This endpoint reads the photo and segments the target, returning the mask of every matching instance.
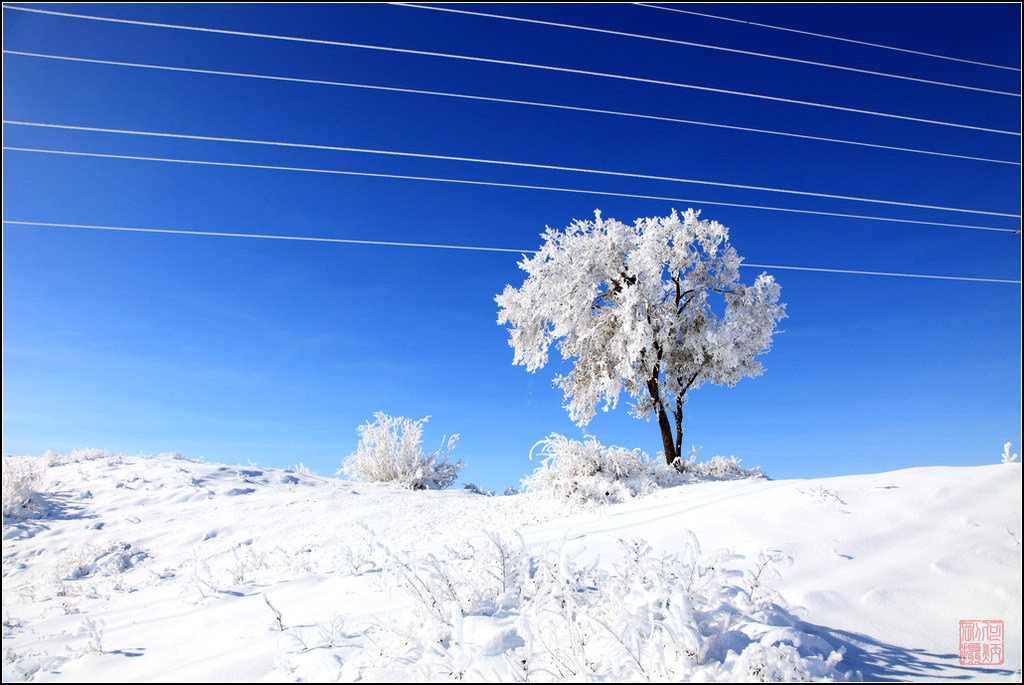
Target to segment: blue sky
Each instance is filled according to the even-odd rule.
[[[581,429],[570,421],[552,384],[557,365],[531,375],[513,363],[493,296],[523,281],[516,253],[117,231],[30,225],[22,222],[536,249],[541,231],[601,213],[625,221],[693,207],[730,227],[733,246],[751,264],[1020,281],[1020,200],[1020,6],[1016,4],[723,4],[670,6],[747,22],[627,4],[460,5],[451,7],[783,56],[800,62],[540,24],[386,4],[10,4],[3,9],[3,453],[32,454],[90,446],[127,453],[175,451],[217,462],[308,467],[330,476],[357,444],[356,428],[378,411],[414,418],[428,416],[427,447],[456,432],[463,480],[500,491],[534,470],[529,448],[553,431],[657,453],[661,442],[656,425],[629,417],[624,404]],[[766,373],[729,389],[701,388],[686,405],[684,445],[737,458],[778,478],[842,475],[925,465],[993,463],[1006,441],[1021,443],[1021,284],[771,269],[790,314],[763,361]],[[26,123],[456,156],[707,181],[710,185],[448,160],[30,126]],[[182,26],[398,48],[628,76],[642,81],[452,58],[33,13],[17,7]],[[305,82],[294,79],[462,94],[706,122],[713,126],[484,100]],[[224,166],[32,152],[26,149],[216,162]],[[261,168],[255,165],[473,181],[477,184]],[[744,189],[740,185],[882,200],[887,204]],[[868,143],[875,147],[741,130],[722,125]],[[900,75],[902,79],[812,65],[808,61]],[[1011,67],[1006,69],[926,56],[922,52]],[[173,66],[177,71],[96,62]],[[745,281],[765,269],[745,268]]]

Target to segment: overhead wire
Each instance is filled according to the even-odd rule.
[[[939,86],[1020,98],[1020,93],[984,88],[871,70],[771,54],[649,35],[521,17],[502,15],[447,7],[424,5],[413,3],[394,2],[389,4],[398,6],[519,22],[552,27],[563,28],[658,42],[674,45],[699,48],[820,67]]]
[[[528,254],[535,250],[517,250],[509,248],[466,245],[453,245],[437,243],[426,243],[297,236],[276,235],[253,233],[244,234],[224,232],[129,227],[117,226],[102,226],[79,224],[65,224],[4,220],[4,225],[84,229],[198,236],[223,237],[289,241],[299,241],[320,243],[357,244],[372,246],[423,248],[483,252]],[[1014,280],[890,272],[775,265],[766,265],[750,263],[741,263],[743,267],[843,274],[850,274],[871,276],[954,281],[966,281],[1011,284],[1020,284],[1020,280]],[[113,157],[132,159],[154,159],[152,158],[107,155],[93,155],[89,153],[77,153],[48,150],[33,150],[26,148],[8,148],[3,149],[20,150],[35,152],[50,152],[62,154],[86,154],[90,156]],[[268,169],[285,167],[272,167],[260,165],[248,165],[206,162],[191,160],[153,160],[162,161],[202,164],[216,164]],[[1010,162],[1002,160],[988,160],[957,155],[949,155],[903,149],[908,152],[916,152],[1007,164],[1013,164],[1019,166],[1019,162]],[[367,176],[386,176],[396,178],[416,178],[409,176],[397,176],[310,169],[290,169],[298,171],[319,171],[325,173],[348,173]],[[359,86],[348,84],[333,84],[354,87],[376,88],[398,92],[415,92],[410,90],[369,86]],[[503,100],[439,93],[429,93],[433,95],[444,95],[450,97],[463,97],[476,99],[498,101]],[[880,148],[901,149],[862,143],[850,142],[849,144]],[[473,182],[450,179],[429,179],[421,179],[456,183]],[[822,140],[814,137],[775,132],[775,135],[790,135],[795,137]],[[261,144],[290,145],[286,143],[273,143],[265,141],[242,141]],[[564,106],[560,108],[584,111],[595,111],[582,108]],[[209,71],[179,69],[178,71],[193,71],[199,73],[218,73]],[[560,107],[537,103],[517,103],[548,107]],[[568,192],[593,192],[551,188],[546,190],[560,190]],[[298,79],[286,79],[280,78],[276,80],[301,81]],[[620,116],[645,116],[619,113]],[[741,129],[741,127],[730,127],[719,125],[723,128]],[[933,223],[912,221],[906,223]],[[484,183],[484,185],[503,185],[499,184]],[[301,82],[313,83],[312,79]],[[986,227],[965,227],[963,228],[986,228]],[[1006,230],[989,228],[985,230]],[[379,151],[384,154],[396,154]],[[702,124],[712,126],[717,124]],[[891,220],[878,218],[878,220]],[[237,76],[242,74],[231,74]]]
[[[825,109],[955,128],[1016,136],[1021,136],[1020,132],[922,118],[781,97],[663,80],[548,65],[404,48],[270,34],[114,18],[5,5],[3,8],[79,19],[235,36],[288,41],[353,48],[492,64],[611,79],[645,84],[687,89]]]
[[[496,247],[390,241],[283,235],[205,231],[178,229],[162,229],[46,222],[17,221],[4,219],[2,223],[35,227],[77,228],[116,231],[220,237],[267,239],[288,241],[375,245],[379,246],[431,248],[473,251],[515,253],[520,254],[537,251]]]
[[[428,155],[422,153],[404,153],[404,152],[76,126],[45,124],[36,122],[5,121],[4,123],[17,124],[17,125],[46,126],[46,127],[203,140],[221,141],[322,149],[486,163],[643,178],[651,180],[686,182],[847,200],[876,202],[910,207],[967,212],[1019,218],[1019,215],[888,201],[751,186],[507,161],[466,158],[445,155]],[[67,155],[141,160],[278,170],[304,171],[362,176],[397,178],[607,195],[765,209],[785,212],[807,213],[896,222],[900,222],[1020,233],[1019,230],[696,200],[685,200],[680,198],[662,198],[653,196],[466,180],[465,179],[448,179],[448,178],[420,177],[420,176],[343,171],[345,170],[313,169],[311,168],[229,163],[229,162],[212,162],[202,160],[171,159],[171,158],[132,156],[41,149],[4,147],[5,150],[40,152],[40,153],[67,154]],[[6,6],[5,8],[19,9],[24,11],[39,11],[43,13],[179,29],[214,32],[285,40],[298,40],[304,42],[328,43],[348,47],[361,47],[370,49],[396,50],[397,52],[456,58],[616,78],[624,78],[663,85],[674,85],[679,87],[693,87],[686,84],[677,84],[611,74],[566,69],[565,68],[384,47],[86,16],[73,14]],[[105,230],[139,231],[139,232],[177,233],[177,234],[210,235],[210,236],[251,237],[252,238],[280,239],[280,240],[307,240],[316,242],[356,243],[383,246],[432,247],[432,248],[460,249],[460,250],[492,251],[492,252],[517,252],[518,254],[532,251],[516,250],[510,248],[491,248],[478,246],[396,242],[396,241],[369,241],[369,240],[339,239],[339,238],[315,238],[315,237],[275,236],[266,234],[236,234],[236,233],[207,232],[207,231],[184,231],[175,229],[143,229],[129,227],[89,226],[79,224],[54,224],[55,223],[19,222],[19,221],[4,220],[5,223],[31,226],[77,227],[77,228],[105,229]],[[1021,282],[1003,279],[968,278],[968,277],[937,276],[936,275],[829,269],[828,268],[746,264],[744,266],[759,267],[760,268],[792,269],[792,270],[877,275],[879,276],[902,276],[911,278],[938,278],[947,280],[987,281],[987,282],[1020,283]],[[624,116],[637,116],[643,118],[665,119],[651,115],[636,115],[630,113],[616,113],[602,110],[427,91],[411,91],[411,89],[397,89],[392,87],[370,86],[364,84],[328,84],[422,93],[422,94],[444,95],[449,97],[465,97],[470,99],[495,100],[500,102],[513,102],[517,104],[529,104],[534,106],[556,107],[572,110],[597,111],[606,114],[618,114]],[[231,76],[249,76],[249,77],[324,83],[312,80],[157,66],[32,54],[32,53],[19,53],[6,50],[3,52],[30,56],[69,59],[74,61],[100,62],[99,63],[118,64],[122,66],[147,67],[147,68],[169,69],[174,71],[190,71]],[[908,118],[920,122],[961,127],[1011,135],[1021,135],[1013,131],[1000,131],[995,129],[985,129],[980,127],[902,117],[902,116],[796,101],[796,103],[823,106],[831,109],[848,109],[849,111],[897,118]],[[762,97],[766,99],[788,101],[770,96],[760,96],[755,94],[736,93],[731,91],[722,91],[717,89],[708,89],[716,92]],[[943,156],[965,157],[944,153],[907,149],[907,148],[891,148],[924,154],[937,154]],[[872,147],[889,147],[853,141],[826,139],[831,141]],[[773,134],[817,139],[821,138],[778,132],[744,129]],[[1018,163],[1004,160],[987,160],[982,158],[965,158],[1020,165]],[[681,122],[716,126],[705,122],[691,122],[685,120],[673,120]],[[497,18],[512,19],[511,17],[489,15]],[[936,83],[936,85],[951,85],[957,87],[956,84]],[[592,29],[565,25],[568,28]],[[728,128],[743,128],[718,125]],[[816,63],[818,66],[831,66]],[[426,8],[426,9],[444,9],[444,8]],[[422,7],[413,4],[412,7]],[[549,23],[549,22],[535,22],[535,23]],[[1012,93],[999,93],[1017,95]],[[481,14],[481,13],[470,13],[470,14]],[[769,56],[769,55],[758,55],[758,56]],[[973,89],[984,90],[984,89]]]
[[[700,204],[793,213],[923,225],[1014,233],[1021,233],[1020,229],[895,218],[779,207],[687,198],[670,197],[620,192],[569,188],[523,184],[400,174],[258,164],[141,156],[8,146],[3,146],[2,150],[73,156],[214,166],[301,172],[407,180],[429,181],[459,184],[562,192]]]
[[[536,253],[540,250],[520,250],[511,248],[447,244],[336,238],[248,233],[241,233],[206,231],[179,229],[164,229],[44,222],[17,221],[4,219],[4,224],[38,227],[74,228],[115,231],[217,237],[281,240],[286,241],[355,244],[378,246],[424,248],[523,254]],[[741,267],[862,275],[902,277],[910,278],[1021,284],[1020,280],[905,273],[795,266],[787,265],[772,265],[741,262]]]
[[[822,198],[861,202],[913,208],[1019,218],[1021,214],[1016,214],[868,198],[825,193],[674,177],[514,161],[364,148],[247,139],[94,127],[10,120],[4,119],[3,124],[70,130],[217,142],[223,142],[333,151],[485,164],[590,174],[711,186]]]
[[[981,66],[1020,72],[1021,68],[978,61],[898,47],[797,29],[710,14],[673,7],[665,7],[648,3],[632,3],[638,6],[682,13],[777,30],[839,41],[933,58]]]
[[[573,111],[717,128],[832,143],[958,159],[1021,166],[1021,162],[1015,161],[934,151],[772,130],[663,116],[515,99],[378,85],[260,74],[138,63],[27,52],[4,49],[5,54],[55,60],[167,71],[309,84],[443,97]]]

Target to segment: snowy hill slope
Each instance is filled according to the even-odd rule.
[[[537,494],[489,497],[464,491],[403,491],[282,470],[199,463],[174,455],[126,457],[87,451],[23,461],[46,469],[35,507],[3,521],[4,679],[98,681],[443,680],[461,675],[474,680],[630,679],[949,679],[1021,681],[1021,465],[925,468],[818,480],[708,482],[668,488],[628,502],[588,511],[572,511]],[[960,665],[960,620],[1002,621],[1005,629],[1003,664]]]

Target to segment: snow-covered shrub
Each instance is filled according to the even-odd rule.
[[[48,466],[60,466],[65,464],[70,460],[67,456],[58,454],[51,450],[47,450],[42,457],[43,462]]]
[[[541,446],[542,466],[522,481],[524,491],[544,493],[552,498],[580,504],[619,502],[651,491],[659,487],[680,484],[684,481],[676,470],[652,462],[643,452],[615,446],[604,446],[592,436],[587,436],[584,443],[554,433],[533,447]]]
[[[81,461],[92,461],[102,459],[109,460],[118,458],[117,456],[106,450],[94,448],[75,448],[69,456],[69,460],[74,462]]]
[[[84,579],[95,575],[107,577],[126,572],[142,561],[150,557],[148,553],[136,545],[118,541],[104,545],[88,544],[74,551],[66,553],[54,568],[61,579],[71,581]]]
[[[743,558],[727,550],[705,555],[694,537],[673,554],[657,553],[643,541],[622,542],[620,562],[610,566],[584,560],[563,546],[531,554],[521,539],[514,545],[491,533],[485,543],[451,550],[440,556],[413,557],[407,553],[394,556],[388,571],[410,597],[413,614],[393,627],[387,658],[426,681],[451,678],[496,681],[718,681],[733,682],[834,680],[845,678],[837,669],[844,650],[805,630],[799,620],[786,609],[784,601],[758,582],[772,556],[755,571],[744,572]]]
[[[783,607],[745,587],[741,557],[726,550],[704,555],[695,539],[675,554],[658,554],[644,542],[622,542],[622,560],[611,570],[593,565],[580,564],[560,553],[548,555],[533,578],[540,580],[521,612],[520,631],[526,642],[531,670],[562,680],[596,678],[617,681],[761,681],[765,673],[784,675],[786,680],[814,680],[833,676],[842,654],[824,641],[795,629],[796,619]]]
[[[388,483],[410,489],[443,489],[452,485],[464,464],[460,460],[453,464],[449,462],[449,457],[458,438],[457,434],[442,442],[441,449],[426,455],[422,449],[422,425],[429,417],[416,421],[403,417],[392,417],[378,411],[374,416],[374,422],[359,427],[360,440],[356,451],[345,459],[341,470],[350,478],[372,482]]]
[[[672,465],[682,473],[689,474],[702,478],[721,479],[763,478],[764,474],[759,468],[747,469],[740,466],[740,460],[733,456],[727,458],[717,455],[707,462],[698,462],[699,448],[694,448],[686,460],[679,458]]]
[[[298,464],[285,469],[285,473],[296,473],[307,476],[317,476],[317,472],[307,467],[300,461]]]
[[[349,575],[357,576],[367,572],[380,570],[384,563],[384,559],[390,555],[390,551],[376,540],[376,536],[366,524],[358,522],[353,529],[351,539],[344,544],[335,547],[334,565],[343,572]]]
[[[171,452],[161,453],[157,456],[162,459],[168,459],[181,461],[185,461],[193,463],[203,463],[203,457],[191,458],[174,451]]]
[[[1018,455],[1014,452],[1011,456],[1010,450],[1012,445],[1011,441],[1004,444],[1004,450],[1002,456],[1002,463],[1006,464],[1009,463],[1013,463],[1017,461]]]
[[[542,466],[522,481],[524,491],[543,493],[554,499],[582,505],[618,502],[650,493],[657,489],[703,480],[723,480],[765,477],[759,468],[744,469],[736,457],[715,456],[708,462],[698,462],[699,450],[693,449],[686,460],[676,459],[671,466],[650,458],[643,452],[615,446],[604,446],[592,436],[587,436],[583,443],[558,434],[553,434],[534,446],[543,457]]]
[[[4,518],[15,518],[30,508],[40,486],[46,468],[44,463],[34,459],[19,459],[12,457],[4,456],[2,462],[2,514]]]
[[[124,455],[118,454],[116,455],[106,450],[95,448],[74,448],[69,455],[62,455],[49,450],[44,454],[43,459],[49,466],[60,466],[72,463],[101,460],[105,460],[112,466],[120,465],[124,460]]]
[[[446,547],[443,555],[416,555],[410,552],[391,553],[385,571],[395,585],[405,590],[422,616],[439,624],[434,626],[450,630],[458,627],[461,618],[471,615],[490,615],[518,604],[525,580],[529,574],[530,562],[521,540],[519,545],[512,545],[496,533],[487,532],[487,541],[477,544],[467,541],[459,548]]]

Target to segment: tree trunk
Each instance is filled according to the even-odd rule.
[[[661,431],[665,455],[666,462],[670,467],[679,455],[679,451],[676,445],[679,440],[673,440],[672,429],[667,414],[664,409],[663,406],[659,405],[658,412],[658,420]]]
[[[648,379],[647,384],[649,394],[655,406],[663,443],[665,457],[667,465],[672,465],[675,460],[679,455],[679,451],[676,446],[677,441],[673,439],[672,428],[666,411],[660,397],[660,391],[658,381],[658,373],[657,368],[652,378]]]
[[[676,454],[681,460],[682,444],[682,436],[683,432],[682,425],[683,418],[682,407],[686,389],[676,398],[676,408],[674,412],[676,434],[675,439],[675,446]]]

